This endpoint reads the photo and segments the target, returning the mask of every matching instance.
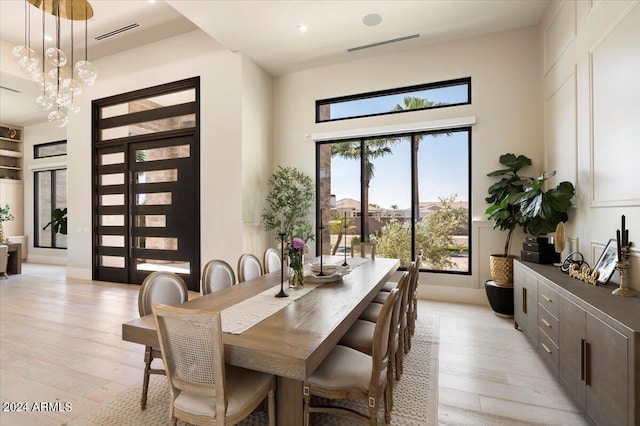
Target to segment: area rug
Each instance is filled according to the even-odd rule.
[[[437,316],[421,314],[418,319],[411,349],[404,359],[404,372],[400,380],[394,383],[394,402],[390,425],[407,426],[418,426],[433,425],[437,424],[438,362],[439,325]],[[126,390],[104,405],[67,423],[68,426],[114,426],[119,425],[142,426],[156,426],[169,424],[167,413],[169,398],[166,377],[152,375],[150,383],[148,397],[147,409],[142,411],[139,404],[141,389],[141,383]],[[311,414],[311,424],[319,426],[358,426],[362,424],[349,417],[323,414]],[[265,411],[258,410],[239,424],[243,426],[266,426],[268,423]],[[341,403],[364,413],[368,412],[367,406],[362,402],[349,400]],[[379,424],[385,424],[382,401],[380,400],[378,416]],[[186,426],[189,424],[179,421],[177,425]]]

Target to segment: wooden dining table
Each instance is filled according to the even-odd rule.
[[[280,310],[240,334],[223,333],[223,341],[225,348],[225,362],[232,365],[274,374],[277,378],[277,425],[301,425],[303,417],[302,383],[316,369],[377,294],[380,289],[400,266],[399,259],[376,258],[362,263],[337,282],[324,283]],[[204,296],[187,301],[180,307],[210,311],[220,311],[272,288],[274,296],[280,291],[281,273],[277,271]],[[126,341],[159,347],[155,319],[152,314],[122,324],[122,338]],[[338,256],[324,256],[322,260],[328,264],[341,264],[345,258]],[[287,288],[285,282],[285,292],[295,292]]]

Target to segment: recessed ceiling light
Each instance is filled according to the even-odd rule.
[[[47,41],[51,41],[54,39],[49,35],[45,35],[44,38]]]
[[[382,20],[382,19],[381,15],[374,13],[373,13],[366,15],[362,20],[363,24],[369,26],[375,26],[379,24]]]
[[[148,0],[148,2],[152,4],[156,3],[156,0]]]
[[[305,25],[298,25],[297,27],[299,31],[303,33],[308,31],[308,27]]]

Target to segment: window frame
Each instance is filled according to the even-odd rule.
[[[66,148],[64,153],[48,155],[38,155],[38,150],[45,147],[59,145],[67,145],[67,140],[60,140],[58,141],[50,142],[38,144],[33,145],[34,152],[33,153],[33,158],[35,159],[52,158],[50,157],[66,156],[67,154]]]
[[[33,171],[34,181],[34,248],[40,248],[62,250],[67,250],[68,247],[57,247],[57,233],[53,231],[53,226],[50,227],[51,237],[51,246],[40,245],[40,232],[45,225],[40,223],[39,216],[40,201],[39,180],[39,174],[44,173],[51,173],[51,202],[52,210],[56,208],[57,203],[56,184],[56,173],[62,170],[67,171],[67,166],[54,168],[35,170]]]
[[[461,78],[429,83],[370,92],[317,100],[315,102],[315,123],[325,123],[329,122],[385,115],[444,108],[472,104],[471,77]],[[403,94],[424,90],[442,88],[460,85],[467,84],[467,102],[463,102],[427,107],[423,108],[395,111],[387,111],[376,113],[322,120],[320,118],[320,110],[322,106],[329,105],[336,103],[350,101],[376,98],[390,95]]]
[[[398,133],[378,134],[374,136],[366,135],[366,136],[330,139],[319,140],[315,142],[316,162],[316,221],[320,221],[319,214],[322,203],[320,191],[321,173],[320,165],[321,159],[321,152],[320,147],[324,145],[349,141],[360,140],[362,150],[365,141],[378,138],[406,137],[410,139],[412,145],[417,142],[417,138],[422,135],[426,135],[451,132],[467,132],[468,138],[467,144],[468,154],[467,162],[468,214],[467,222],[468,230],[468,267],[466,271],[443,270],[428,269],[421,266],[420,272],[436,273],[441,274],[471,276],[472,271],[472,210],[472,125],[462,125],[455,127],[440,129],[417,130]],[[418,199],[416,182],[418,178],[417,172],[419,169],[417,165],[418,159],[415,155],[416,151],[412,148],[411,164],[411,255],[414,260],[416,256],[415,238],[416,218],[416,211],[420,207],[415,203]],[[362,241],[365,237],[363,233],[364,227],[364,218],[361,210],[354,215],[360,219],[360,236]],[[363,198],[364,184],[361,179],[360,189],[361,199]],[[362,154],[360,160],[361,176],[364,163]],[[316,246],[316,256],[320,248]],[[399,270],[407,270],[404,266]]]

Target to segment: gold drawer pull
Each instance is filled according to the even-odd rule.
[[[551,354],[552,352],[550,348],[549,350],[549,347],[543,343],[541,343],[541,345],[547,353]]]
[[[553,303],[552,299],[551,299],[545,295],[543,294],[542,293],[542,298],[546,300],[547,302],[552,303]]]
[[[541,318],[541,321],[546,327],[551,328],[553,327],[551,325],[546,319],[542,318]]]

